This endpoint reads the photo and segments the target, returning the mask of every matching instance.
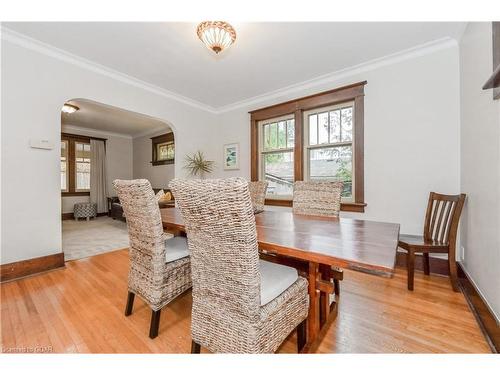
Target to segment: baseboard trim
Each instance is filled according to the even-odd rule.
[[[71,213],[62,213],[61,218],[61,220],[74,220],[74,215],[71,211]],[[108,216],[108,213],[106,212],[102,213],[99,213],[98,212],[97,217]]]
[[[436,274],[440,275],[449,276],[449,268],[447,259],[430,257],[429,259],[430,267],[430,271],[432,274]],[[398,251],[396,257],[396,266],[406,268],[407,253]],[[423,273],[423,256],[420,254],[415,254],[415,270],[422,271]]]
[[[67,220],[74,219],[73,213],[72,212],[70,213],[62,213],[61,218],[61,220]]]
[[[482,295],[476,288],[474,283],[471,279],[463,265],[459,261],[457,264],[459,271],[459,284],[469,306],[479,325],[481,330],[485,337],[493,353],[500,353],[500,326],[497,322],[487,303],[483,299]]]
[[[43,272],[62,267],[64,267],[64,254],[62,252],[46,256],[0,265],[0,282],[5,282]]]

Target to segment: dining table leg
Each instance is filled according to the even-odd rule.
[[[321,291],[319,299],[319,313],[320,327],[322,327],[328,319],[330,312],[330,296],[327,292]],[[321,278],[321,280],[331,284],[331,269],[328,265],[320,264],[319,267],[319,271]]]
[[[316,282],[318,275],[319,264],[314,262],[309,262],[309,270],[308,275],[310,304],[307,325],[307,339],[308,343],[313,343],[317,336],[319,332],[320,327],[319,316],[319,292],[316,286]]]

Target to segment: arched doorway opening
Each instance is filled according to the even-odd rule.
[[[146,115],[83,98],[76,98],[64,102],[61,115],[61,191],[62,247],[66,260],[74,260],[128,247],[128,238],[123,210],[112,185],[115,179],[148,179],[156,192],[162,190],[167,193],[162,201],[164,205],[168,204],[168,182],[175,177],[175,135],[172,125],[164,121]]]

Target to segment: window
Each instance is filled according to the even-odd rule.
[[[85,195],[89,195],[90,189],[90,176],[91,148],[90,141],[92,137],[62,133],[61,138],[61,191],[63,196]],[[94,138],[101,140],[106,140],[99,138]]]
[[[308,111],[304,113],[305,137],[304,163],[306,166],[306,180],[331,181],[340,181],[344,182],[344,189],[342,195],[342,200],[346,202],[353,200],[353,111],[354,103],[350,102],[335,106]]]
[[[160,165],[170,164],[174,164],[175,152],[174,134],[172,132],[157,136],[151,138],[152,142],[152,160],[151,162],[153,166]]]
[[[75,142],[75,148],[76,178],[75,191],[79,192],[84,191],[90,191],[90,143]]]
[[[295,124],[294,118],[289,116],[284,118],[273,119],[261,122],[260,126],[261,134],[260,158],[261,162],[260,171],[260,176],[262,180],[268,181],[268,185],[267,196],[274,198],[290,198],[293,192],[294,170],[294,140],[295,132],[294,128]]]
[[[364,81],[325,92],[260,109],[250,112],[251,118],[251,180],[267,180],[269,184],[266,204],[271,204],[292,206],[293,181],[311,180],[344,181],[341,210],[363,212],[366,205],[364,201],[364,96]]]

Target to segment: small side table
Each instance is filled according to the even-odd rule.
[[[80,218],[86,218],[88,222],[91,217],[95,218],[97,215],[97,204],[95,203],[88,203],[84,202],[86,203],[75,203],[74,206],[74,219],[77,220]]]

